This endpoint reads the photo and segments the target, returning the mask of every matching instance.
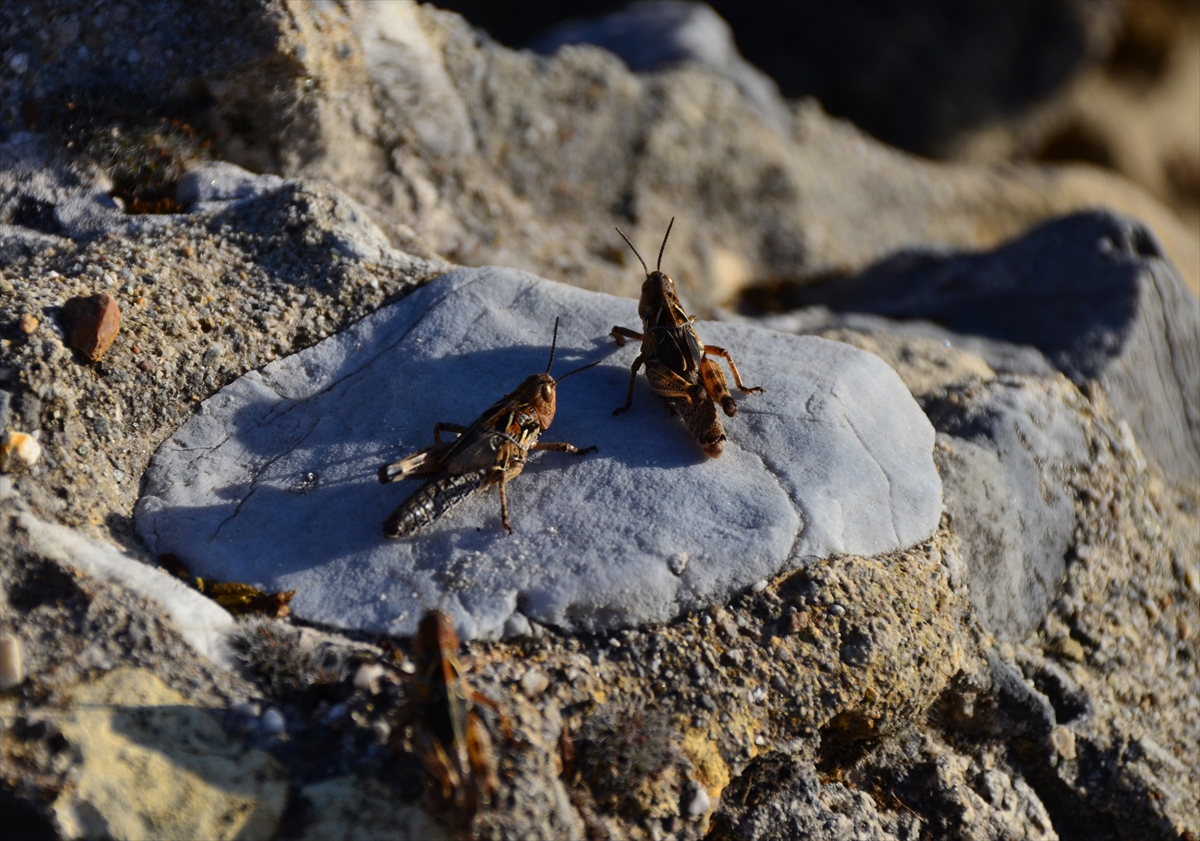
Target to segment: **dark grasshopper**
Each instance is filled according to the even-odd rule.
[[[656,270],[651,273],[635,248],[622,231],[616,229],[638,258],[646,272],[638,309],[643,328],[642,334],[616,325],[610,335],[623,347],[627,338],[641,342],[641,351],[633,362],[625,404],[614,411],[614,416],[626,411],[632,406],[633,391],[638,370],[644,363],[648,381],[653,392],[666,400],[672,409],[680,414],[694,438],[708,456],[715,458],[721,456],[726,436],[715,407],[718,402],[727,416],[733,417],[738,409],[721,370],[712,357],[723,357],[728,364],[738,388],[742,393],[762,392],[762,387],[745,387],[731,355],[721,347],[703,344],[693,326],[695,318],[686,313],[679,301],[672,278],[661,271],[661,260],[674,221],[673,217],[661,246]]]
[[[469,427],[439,421],[434,428],[435,443],[378,470],[382,484],[404,479],[429,479],[426,483],[392,512],[383,525],[384,537],[396,538],[408,535],[431,523],[476,492],[497,485],[499,489],[502,527],[511,534],[505,484],[521,472],[531,451],[554,451],[582,455],[596,450],[595,446],[580,449],[569,443],[539,443],[538,438],[551,424],[555,416],[557,382],[549,373],[554,361],[558,328],[557,318],[547,372],[529,376],[511,393],[506,395],[489,408]],[[453,441],[441,441],[442,432],[459,433]],[[564,375],[559,382],[599,362],[575,369]]]
[[[434,812],[453,810],[466,827],[480,808],[492,802],[498,789],[497,762],[491,737],[477,708],[485,705],[500,715],[501,728],[510,728],[494,701],[474,691],[467,682],[458,655],[459,641],[448,615],[431,609],[420,621],[412,646],[412,655],[416,668],[409,693],[408,714],[412,723],[412,749],[431,778],[432,784],[426,791],[427,806]]]

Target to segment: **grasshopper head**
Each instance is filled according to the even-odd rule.
[[[542,373],[529,376],[518,387],[516,391],[532,408],[537,415],[540,427],[543,431],[548,428],[553,421],[556,410],[556,398],[557,384],[554,378],[547,373]]]
[[[645,322],[647,314],[652,315],[657,311],[678,303],[673,279],[661,271],[661,263],[667,241],[673,226],[674,218],[672,218],[662,242],[655,271],[650,272],[644,261],[631,242],[620,229],[616,229],[619,235],[624,239],[641,263],[646,273],[646,279],[643,283],[639,305],[639,314]]]
[[[665,273],[657,270],[648,274],[643,284],[639,304],[639,316],[644,322],[648,315],[652,316],[658,311],[678,303],[678,300],[673,279]]]

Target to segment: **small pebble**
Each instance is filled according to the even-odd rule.
[[[705,693],[699,696],[698,701],[701,707],[702,707],[709,712],[715,712],[718,708],[716,701],[709,694]]]
[[[840,617],[846,613],[846,609],[841,605],[836,603],[830,606],[829,611],[832,615]]]
[[[672,555],[668,560],[668,567],[672,574],[679,576],[684,572],[689,560],[689,556],[687,552],[680,552]]]
[[[260,728],[265,735],[272,736],[282,735],[286,729],[286,723],[284,718],[277,708],[272,707],[263,714],[260,720]]]
[[[26,334],[31,334],[36,331],[39,325],[39,320],[30,313],[26,313],[21,316],[19,327]]]
[[[339,703],[330,708],[324,718],[325,725],[332,725],[339,721],[347,714],[347,705]]]
[[[712,806],[711,799],[705,786],[699,783],[694,782],[689,786],[692,790],[686,809],[689,819],[696,819],[700,817],[710,810]]]
[[[33,436],[26,433],[9,430],[0,439],[0,472],[12,473],[27,469],[37,462],[41,455],[41,446]]]
[[[543,673],[536,669],[529,669],[521,679],[520,684],[522,691],[528,698],[533,699],[542,693],[549,685],[549,678]]]
[[[783,692],[787,692],[789,688],[785,679],[781,675],[775,674],[771,680],[771,685],[776,691]]]
[[[718,620],[718,627],[723,634],[730,639],[737,639],[739,634],[738,627],[734,622],[727,618],[722,618]]]
[[[379,682],[384,672],[383,666],[378,663],[363,663],[356,672],[353,682],[355,688],[373,695],[379,691]]]
[[[722,657],[725,661],[734,666],[739,668],[743,665],[745,658],[745,653],[740,649],[732,649],[725,652]]]
[[[391,733],[391,726],[385,721],[380,719],[373,722],[371,726],[372,735],[376,743],[381,745],[387,744]]]
[[[257,718],[261,713],[261,706],[256,703],[247,701],[235,704],[230,707],[230,712],[238,716],[245,718]]]
[[[751,588],[751,592],[755,594],[759,594],[766,590],[768,583],[764,578],[754,583]]]
[[[1077,663],[1082,663],[1085,658],[1085,652],[1082,645],[1075,639],[1066,635],[1062,635],[1051,641],[1045,648],[1047,652]]]
[[[810,615],[807,611],[803,610],[791,615],[788,619],[788,634],[794,634],[799,633],[809,626]]]
[[[1053,728],[1049,735],[1050,744],[1063,760],[1070,761],[1076,759],[1076,746],[1074,733],[1066,727],[1059,725]]]
[[[108,292],[89,296],[79,296],[68,299],[63,305],[62,316],[68,345],[82,353],[93,361],[99,360],[112,345],[120,329],[121,317],[120,309],[115,299]]]
[[[0,691],[6,691],[20,685],[25,679],[22,650],[19,638],[11,634],[0,635]]]

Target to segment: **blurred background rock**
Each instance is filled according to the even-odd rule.
[[[1200,239],[1200,0],[809,0],[803,3],[714,0],[708,4],[731,25],[738,48],[745,59],[771,76],[785,98],[815,97],[830,114],[848,119],[885,143],[935,159],[980,162],[1004,161],[1085,162],[1120,172],[1172,207]],[[584,0],[567,5],[549,0],[526,0],[519,4],[496,4],[481,0],[445,0],[437,5],[458,12],[511,48],[535,45],[567,20],[605,15],[630,7],[628,3]]]

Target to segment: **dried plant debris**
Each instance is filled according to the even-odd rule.
[[[156,124],[126,128],[116,124],[97,132],[86,145],[84,153],[95,161],[112,182],[112,196],[121,201],[127,213],[136,214],[180,213],[187,209],[176,200],[176,184],[188,167],[208,157],[209,141],[200,138],[193,126],[178,119],[168,120],[164,118]]]
[[[577,740],[578,768],[581,779],[588,784],[597,800],[602,804],[629,807],[644,798],[645,791],[681,757],[679,746],[680,735],[665,711],[636,703],[626,704],[611,703],[602,705],[586,719]]]
[[[262,678],[270,692],[277,697],[294,700],[315,690],[327,690],[342,684],[351,675],[351,663],[345,650],[307,640],[301,630],[280,621],[262,618],[253,618],[246,621],[234,636],[235,649],[250,671]]]
[[[292,612],[288,604],[295,595],[296,590],[269,593],[247,584],[235,582],[220,582],[192,575],[180,559],[174,554],[166,553],[159,556],[160,564],[171,574],[189,583],[201,593],[211,598],[236,617],[255,615],[277,619],[285,618]]]
[[[291,612],[288,603],[295,595],[295,590],[272,593],[268,593],[243,583],[207,581],[201,578],[196,578],[196,585],[198,590],[211,598],[235,616],[260,615],[271,618],[284,618]]]

